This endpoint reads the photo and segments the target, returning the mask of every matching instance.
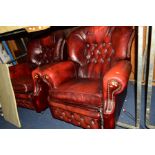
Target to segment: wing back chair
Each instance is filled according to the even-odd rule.
[[[39,72],[43,75],[43,80],[48,84],[49,88],[49,106],[51,110],[52,115],[56,118],[73,124],[85,128],[115,128],[115,122],[116,120],[115,115],[116,103],[116,96],[124,90],[127,84],[131,70],[130,55],[130,50],[133,31],[132,27],[120,27],[98,26],[93,26],[89,27],[81,27],[72,32],[69,36],[67,40],[68,52],[69,56],[69,60],[61,62],[52,66],[48,66],[41,68]]]
[[[42,66],[46,64],[52,64],[61,60],[63,60],[64,55],[63,51],[65,42],[65,35],[63,31],[56,31],[58,32],[53,32],[50,34],[43,36],[39,38],[34,38],[30,40],[27,46],[27,62],[22,64],[17,64],[16,66],[12,66],[9,68],[10,72],[10,75],[17,103],[18,106],[35,110],[38,112],[40,112],[46,109],[47,107],[47,99],[48,87],[46,83],[39,77],[35,77],[33,80],[32,73],[33,72],[35,72],[36,68]]]

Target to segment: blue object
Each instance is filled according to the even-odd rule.
[[[14,65],[18,64],[15,62],[11,52],[6,42],[4,41],[2,41],[2,43],[6,51],[9,56],[11,61],[14,61],[12,62],[13,64]]]

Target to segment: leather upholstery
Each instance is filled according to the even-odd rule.
[[[28,60],[29,64],[34,67],[43,66],[43,65],[51,63],[61,61],[59,60],[63,60],[63,53],[65,41],[64,36],[65,35],[63,31],[58,31],[54,33],[53,33],[50,35],[44,37],[40,39],[41,38],[35,39],[30,41],[27,48],[28,48]]]
[[[86,78],[84,79],[77,79],[69,80],[69,81],[62,84],[56,89],[51,89],[50,92],[50,99],[54,99],[59,100],[59,99],[65,102],[70,103],[75,103],[81,105],[81,104],[89,107],[94,106],[98,106],[98,107],[102,105],[102,94],[101,89],[102,85],[101,85],[99,80],[90,79],[86,79]]]
[[[133,31],[132,27],[124,27],[92,26],[90,27],[81,27],[75,30],[71,33],[67,39],[69,58],[70,61],[65,61],[51,66],[49,65],[38,70],[38,74],[42,75],[43,80],[48,84],[49,88],[49,105],[53,116],[57,118],[85,128],[103,128],[103,121],[104,123],[104,128],[115,128],[115,123],[116,95],[123,91],[126,88],[129,77],[131,71],[130,54],[130,48],[131,46],[130,41]]]
[[[21,107],[29,108],[30,109],[34,109],[38,112],[39,112],[47,108],[47,97],[48,89],[47,84],[43,82],[41,78],[34,81],[32,76],[32,72],[35,72],[36,68],[44,65],[47,64],[55,63],[61,60],[63,60],[63,53],[65,41],[65,35],[63,31],[58,31],[39,38],[34,38],[30,40],[27,46],[28,51],[27,52],[27,62],[22,64],[17,64],[16,66],[12,66],[8,69],[10,69],[10,75],[17,102],[17,105]]]
[[[9,67],[10,74],[10,78],[12,79],[16,79],[17,78],[26,76],[27,77],[31,77],[31,73],[32,71],[28,64],[26,63],[22,63],[24,64],[18,64],[14,66]]]
[[[100,116],[96,109],[84,108],[79,107],[71,105],[66,104],[59,102],[50,101],[49,104],[51,108],[52,106],[51,111],[53,116],[58,119],[63,120],[69,123],[71,123],[78,126],[85,128],[91,128],[95,129],[100,128]]]
[[[37,71],[38,75],[40,72],[40,76],[43,75],[45,76],[42,76],[43,80],[48,84],[50,88],[52,87],[57,88],[58,86],[66,81],[70,80],[76,77],[77,75],[76,68],[76,64],[75,64],[71,61],[64,61],[66,62],[61,62],[57,64],[53,64],[52,66],[46,66],[48,65],[38,68]]]
[[[99,78],[102,76],[110,69],[111,65],[115,60],[120,59],[126,59],[127,55],[128,41],[131,35],[132,29],[127,30],[129,29],[126,27],[121,28],[119,27],[104,27],[98,26],[100,27],[89,27],[83,28],[83,27],[74,32],[70,36],[68,40],[68,45],[70,59],[79,64],[78,76],[82,78]]]
[[[20,78],[12,79],[12,85],[16,87],[13,87],[14,91],[17,92],[21,92],[26,93],[34,91],[33,90],[33,86],[34,88],[33,83],[32,77],[22,77],[24,78]]]

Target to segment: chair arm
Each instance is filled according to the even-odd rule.
[[[33,97],[33,101],[35,108],[37,112],[40,112],[44,110],[48,107],[48,92],[49,88],[47,84],[43,81],[41,77],[37,76],[39,77],[33,79],[34,86]]]
[[[66,62],[61,62],[50,65],[46,65],[42,67],[40,67],[36,70],[34,71],[36,72],[32,72],[33,79],[34,78],[38,76],[41,76],[43,78],[44,82],[46,82],[48,84],[49,88],[52,87],[56,88],[61,84],[64,82],[69,80],[75,77],[76,77],[76,64],[74,62],[70,61],[64,61]]]
[[[118,62],[104,75],[103,80],[103,89],[104,107],[104,113],[106,114],[110,114],[114,112],[115,106],[115,96],[123,91],[127,85],[128,79],[129,81],[129,76],[131,72],[131,63],[127,60],[122,60]]]
[[[27,76],[31,76],[32,69],[31,71],[31,69],[27,63],[22,63],[24,64],[18,64],[14,66],[10,66],[9,68],[10,74],[11,79],[23,77]]]

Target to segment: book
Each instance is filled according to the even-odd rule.
[[[15,42],[15,40],[8,40],[6,41],[9,48],[14,58],[15,60],[17,56],[16,51],[18,51],[18,48]],[[17,64],[18,64],[17,60],[16,63]]]
[[[15,65],[16,65],[16,62],[15,62],[12,54],[6,42],[7,41],[2,41],[2,44],[4,48],[8,55],[9,55],[10,59],[9,61],[12,61],[12,64]],[[7,62],[6,61],[6,63],[7,63]]]
[[[22,55],[26,55],[27,51],[27,39],[23,38],[15,38],[17,39],[12,40],[14,39],[11,40],[7,40],[7,43],[10,49],[10,52],[11,50],[13,56],[16,61],[16,63],[22,63],[26,61],[26,57]]]
[[[3,46],[1,42],[0,45],[0,58],[3,64],[8,63],[6,62],[11,61],[10,57]],[[10,67],[12,64],[9,64]]]

